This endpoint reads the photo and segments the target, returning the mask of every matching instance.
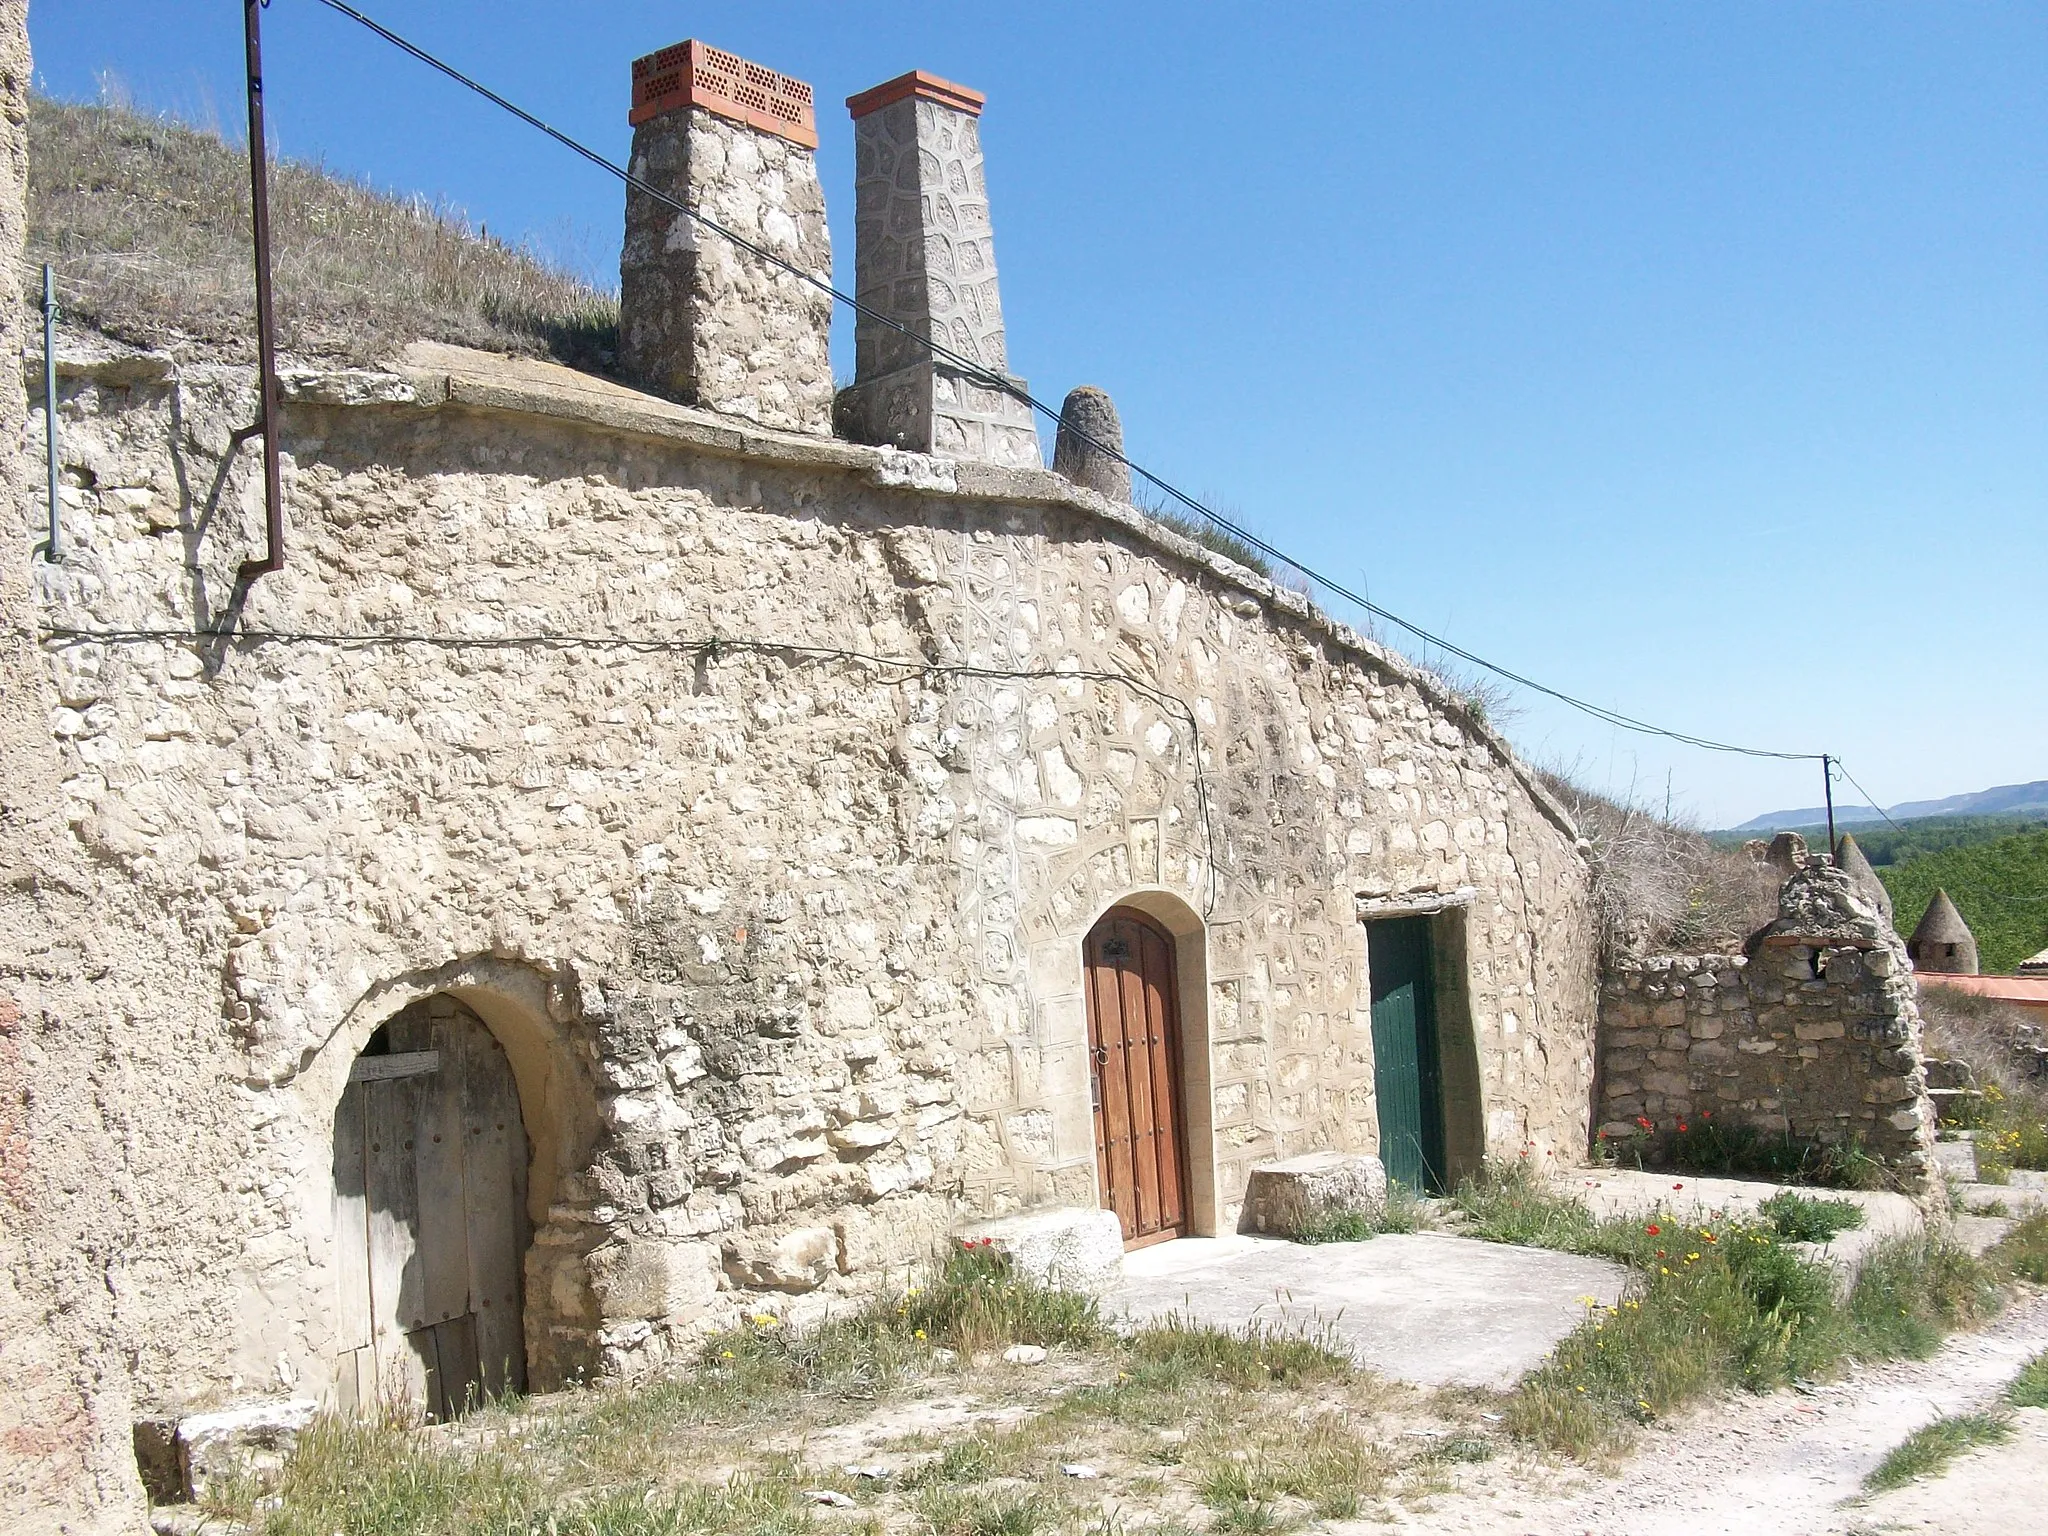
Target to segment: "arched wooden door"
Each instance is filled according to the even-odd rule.
[[[1185,1135],[1181,1080],[1181,1037],[1175,942],[1168,930],[1135,909],[1119,906],[1106,913],[1089,934],[1084,945],[1095,1145],[1102,1205],[1118,1214],[1127,1247],[1184,1235],[1188,1228]]]
[[[521,1270],[530,1230],[526,1207],[528,1149],[515,1081],[503,1049],[475,1014],[452,997],[437,996],[410,1007],[384,1025],[355,1062],[335,1116],[333,1169],[337,1257],[340,1273],[337,1394],[343,1409],[369,1405],[386,1393],[420,1404],[431,1419],[445,1421],[484,1399],[525,1388]]]

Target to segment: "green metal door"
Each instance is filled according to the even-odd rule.
[[[1371,1011],[1381,1155],[1389,1177],[1418,1193],[1443,1193],[1445,1161],[1440,1062],[1432,982],[1433,963],[1428,918],[1408,918],[1371,922],[1367,924],[1371,988]]]

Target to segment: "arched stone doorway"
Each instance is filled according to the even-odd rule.
[[[506,1053],[478,1016],[453,996],[439,994],[414,1003],[382,1025],[355,1060],[333,1118],[333,1189],[339,1289],[335,1373],[338,1404],[346,1410],[390,1394],[418,1404],[434,1420],[447,1420],[477,1402],[526,1387],[521,1270],[531,1233],[527,1207],[528,1144],[516,1083]]]
[[[1188,1234],[1191,1199],[1178,960],[1174,935],[1161,923],[1132,906],[1120,905],[1103,914],[1083,942],[1091,1098],[1099,1192],[1102,1205],[1118,1214],[1127,1246],[1140,1246]]]

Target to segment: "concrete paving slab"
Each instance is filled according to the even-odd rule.
[[[1626,1270],[1606,1261],[1426,1232],[1315,1246],[1247,1236],[1179,1240],[1126,1254],[1124,1281],[1105,1298],[1109,1315],[1143,1323],[1179,1313],[1200,1324],[1236,1329],[1254,1325],[1317,1336],[1384,1376],[1424,1385],[1509,1386],[1540,1362],[1585,1317],[1588,1304],[1616,1304],[1626,1283]]]

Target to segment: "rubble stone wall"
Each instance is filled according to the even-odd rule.
[[[261,540],[260,475],[229,434],[253,413],[249,372],[107,353],[68,359],[59,385],[73,558],[32,573],[56,839],[131,964],[8,976],[24,1012],[91,1061],[77,1094],[36,1098],[18,1135],[55,1156],[79,1138],[117,1201],[69,1241],[90,1252],[134,1411],[187,1411],[267,1390],[320,1395],[332,1364],[332,1118],[352,1061],[385,1018],[439,990],[462,997],[507,1048],[533,1148],[526,1330],[533,1381],[646,1368],[751,1310],[804,1318],[917,1262],[937,1235],[970,1218],[1096,1201],[1080,945],[1107,906],[1135,899],[1181,933],[1189,1072],[1209,1134],[1190,1146],[1200,1225],[1232,1228],[1253,1162],[1317,1150],[1376,1150],[1366,953],[1356,903],[1457,899],[1464,910],[1465,991],[1490,1151],[1579,1153],[1588,1135],[1596,982],[1587,867],[1568,820],[1494,736],[1431,679],[1253,575],[1058,477],[757,431],[545,366],[423,347],[400,372],[287,375],[288,565],[239,593],[232,573]]]
[[[629,376],[676,398],[773,427],[822,435],[831,431],[833,387],[829,348],[832,301],[828,293],[700,226],[683,212],[629,186],[621,261],[620,364]],[[813,152],[775,134],[757,131],[697,107],[662,113],[635,128],[630,166],[636,178],[827,284],[833,267],[824,196]]]
[[[1934,1121],[1921,1056],[1917,987],[1900,939],[1838,871],[1814,865],[1788,881],[1779,919],[1750,941],[1748,954],[1667,955],[1610,964],[1601,981],[1599,1120],[1604,1137],[1639,1144],[1646,1119],[1651,1148],[1662,1150],[1674,1128],[1705,1114],[1805,1143],[1838,1144],[1854,1139],[1916,1189],[1926,1184]],[[1815,894],[1824,909],[1816,921]]]

